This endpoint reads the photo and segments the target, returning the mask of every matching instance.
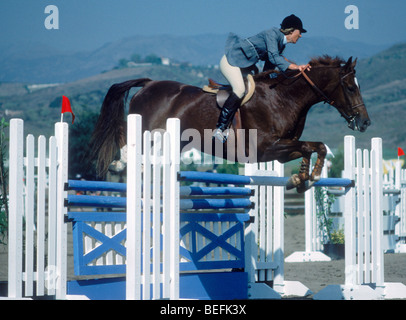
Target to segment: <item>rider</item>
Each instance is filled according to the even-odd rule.
[[[245,87],[243,77],[243,72],[246,73],[251,68],[260,60],[265,61],[264,71],[277,68],[284,73],[287,69],[303,71],[310,68],[309,65],[297,65],[289,61],[281,55],[284,50],[287,43],[296,43],[303,33],[307,32],[303,27],[301,19],[292,14],[284,19],[281,24],[281,28],[273,28],[262,32],[254,36],[244,39],[233,33],[230,33],[225,45],[225,53],[220,62],[220,70],[231,86],[233,91],[225,102],[220,114],[213,137],[218,139],[222,142],[226,141],[227,137],[223,132],[227,129],[235,113],[240,106],[243,97],[245,93]]]

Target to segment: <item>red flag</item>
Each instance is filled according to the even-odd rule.
[[[65,113],[66,112],[70,112],[72,115],[72,125],[74,122],[75,116],[71,108],[71,105],[69,100],[66,96],[62,96],[62,105],[61,114]]]
[[[398,147],[398,157],[405,155],[405,154],[402,148]]]

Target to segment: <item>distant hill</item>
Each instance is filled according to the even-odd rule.
[[[402,44],[397,44],[377,54],[360,61],[359,68],[363,71],[359,73],[358,78],[365,83],[365,89],[377,87],[384,85],[388,83],[406,78],[405,72],[406,68],[406,43],[400,43]]]
[[[227,35],[204,34],[193,36],[173,36],[169,35],[143,36],[138,35],[109,43],[95,50],[87,52],[78,51],[66,52],[37,43],[30,42],[9,44],[0,42],[0,81],[7,82],[40,83],[61,83],[70,82],[96,75],[114,68],[120,59],[128,58],[135,53],[144,56],[152,54],[162,57],[166,57],[179,62],[186,62],[194,65],[205,66],[218,64],[220,59],[224,52],[224,46]],[[350,56],[365,58],[381,51],[387,47],[338,40],[334,38],[304,37],[295,45],[287,45],[286,56],[295,62],[306,63],[311,57],[325,54],[342,56],[346,58]]]
[[[226,36],[216,35],[205,35],[185,37],[162,35],[158,36],[136,36],[109,43],[91,52],[61,52],[52,48],[46,48],[39,44],[33,43],[15,44],[10,46],[0,43],[0,81],[7,82],[46,83],[61,83],[70,82],[100,74],[102,72],[112,70],[123,57],[127,59],[134,54],[139,54],[143,56],[154,54],[160,57],[166,57],[176,61],[206,66],[212,64],[218,64],[222,54]]]
[[[406,128],[403,119],[406,109],[406,67],[405,63],[406,49],[406,44],[399,44],[390,48],[359,60],[357,66],[357,77],[361,86],[361,90],[373,124],[366,133],[357,133],[348,129],[344,120],[333,107],[323,104],[314,107],[309,114],[305,130],[302,138],[315,141],[321,140],[329,145],[333,149],[338,148],[343,142],[344,135],[353,134],[357,137],[357,144],[361,147],[369,147],[370,138],[375,136],[384,138],[384,146],[390,156],[395,156],[397,146],[406,148]],[[78,120],[84,110],[99,112],[102,101],[108,89],[112,84],[130,79],[149,77],[153,79],[170,79],[201,86],[206,83],[206,79],[210,77],[222,80],[219,70],[215,68],[201,67],[184,65],[168,66],[156,65],[107,71],[51,87],[30,87],[30,81],[20,81],[23,83],[0,83],[0,114],[5,115],[9,118],[15,116],[22,117],[27,123],[27,132],[51,134],[53,130],[53,123],[59,119],[60,111],[60,99],[62,95],[66,95],[70,98]],[[124,44],[130,42],[124,41],[121,46],[113,44],[106,45],[97,52],[91,61],[101,61],[102,57],[110,56],[118,46],[124,48]],[[209,46],[213,61],[217,56],[213,47],[202,41],[201,45],[202,55],[205,47]],[[295,47],[300,49],[308,47],[301,52],[310,55],[314,47],[303,42],[303,47]],[[178,52],[177,56],[180,61],[186,56],[197,59],[194,55],[185,51],[190,49],[185,48],[184,56]],[[123,57],[128,58],[133,52],[133,45],[129,45]],[[34,68],[36,63],[27,64],[27,71],[21,75],[22,79],[33,72],[28,72],[30,66]],[[142,54],[149,53],[152,44],[145,44]],[[43,58],[47,55],[46,51],[38,51],[35,55]],[[72,68],[76,78],[81,69],[77,66]],[[110,62],[112,67],[121,55],[117,54]],[[324,49],[317,47],[321,54],[329,53],[328,48]],[[353,45],[350,50],[362,50]],[[22,54],[18,57],[24,60],[26,56]],[[377,49],[370,47],[371,52]],[[89,64],[87,70],[92,69]],[[333,48],[331,54],[335,55]]]
[[[53,131],[53,124],[60,119],[61,96],[66,95],[70,100],[77,119],[80,120],[80,114],[85,110],[99,112],[103,100],[110,86],[116,83],[132,79],[148,77],[157,80],[164,80],[169,79],[183,82],[199,86],[206,84],[209,77],[213,77],[220,80],[222,77],[218,70],[211,68],[205,68],[186,66],[170,66],[157,65],[113,70],[90,77],[67,83],[56,86],[52,86],[32,90],[31,86],[27,84],[17,83],[0,83],[0,116],[23,118],[26,122],[27,132],[35,134],[45,134],[50,135]],[[135,93],[134,89],[130,92]]]

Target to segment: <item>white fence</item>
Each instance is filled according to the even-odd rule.
[[[382,138],[375,138],[371,139],[371,151],[356,149],[354,136],[345,136],[344,177],[355,181],[355,187],[348,190],[345,195],[344,212],[345,254],[345,283],[341,285],[329,285],[314,296],[315,299],[361,299],[406,298],[406,287],[400,283],[385,283],[384,278],[383,222],[383,176],[382,153]]]
[[[11,119],[10,124],[10,167],[9,258],[8,297],[17,299],[34,296],[54,296],[58,299],[67,299],[67,225],[65,219],[67,209],[64,204],[67,194],[64,188],[68,178],[68,124],[59,122],[55,126],[55,137],[50,137],[47,151],[45,136],[39,136],[37,149],[33,136],[29,135],[24,139],[24,122],[19,119]],[[141,116],[129,116],[128,145],[128,160],[136,165],[129,166],[127,190],[127,214],[127,299],[179,298],[179,250],[173,250],[179,247],[179,189],[177,179],[177,173],[179,169],[179,119],[168,120],[169,131],[162,135],[156,132],[152,138],[149,132],[142,135]],[[152,236],[142,230],[153,230]],[[141,258],[152,256],[151,261]],[[162,220],[159,212],[163,208]],[[143,144],[143,153],[140,147]]]
[[[285,281],[284,276],[284,188],[267,185],[257,185],[249,187],[255,190],[252,200],[256,205],[250,212],[253,222],[246,227],[245,234],[246,241],[245,246],[246,258],[245,269],[248,273],[248,289],[249,298],[255,299],[276,298],[285,295],[306,295],[311,292],[300,283],[295,281]],[[250,176],[271,176],[284,177],[284,165],[276,161],[273,162],[263,163],[246,164],[245,169],[245,175]],[[273,288],[269,287],[265,282],[273,282]]]
[[[66,276],[67,242],[66,225],[64,221],[64,215],[66,211],[64,207],[64,183],[67,179],[68,149],[68,127],[66,123],[56,123],[55,128],[55,137],[50,137],[47,151],[46,140],[43,135],[38,138],[37,154],[35,154],[35,143],[33,135],[28,135],[25,141],[24,135],[23,120],[13,118],[10,122],[9,179],[9,261],[8,270],[9,274],[8,293],[9,298],[20,298],[24,296],[32,296],[35,292],[36,296],[55,295],[59,300],[66,297]]]
[[[397,161],[394,168],[391,168],[387,174],[383,176],[383,195],[381,208],[383,212],[383,232],[382,247],[385,252],[406,253],[406,169],[401,169],[401,162]],[[313,188],[305,193],[305,251],[297,251],[285,259],[286,262],[328,261],[332,259],[323,253],[323,246],[326,240],[326,235],[317,216],[316,207],[315,189]],[[345,190],[336,190],[328,189],[326,194],[332,194],[336,196],[330,210],[331,213],[338,216],[333,218],[335,230],[344,228],[344,218],[340,216],[345,210],[345,203],[344,198]],[[327,178],[327,170],[324,166],[322,174],[322,178]]]
[[[406,253],[406,169],[401,169],[401,162],[397,161],[395,165],[395,170],[391,169],[386,177],[384,177],[387,187],[397,193],[395,199],[392,203],[392,208],[395,207],[394,212],[395,221],[396,225],[395,226],[394,238],[395,243],[394,245],[396,253]]]
[[[153,136],[147,131],[142,135],[142,118],[138,115],[128,115],[128,123],[127,144],[128,148],[127,187],[127,254],[126,291],[127,299],[179,299],[179,184],[177,180],[177,173],[179,170],[180,158],[180,125],[178,119],[168,119],[167,124],[167,130],[163,135],[156,131]],[[153,230],[152,237],[146,230]],[[162,208],[162,222],[161,219],[161,206]],[[151,260],[146,258],[151,256]],[[152,271],[150,267],[152,261]]]

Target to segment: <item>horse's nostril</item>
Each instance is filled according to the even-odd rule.
[[[363,132],[367,130],[368,126],[370,126],[371,122],[370,120],[366,120],[361,124],[363,125],[359,128],[361,132]]]

